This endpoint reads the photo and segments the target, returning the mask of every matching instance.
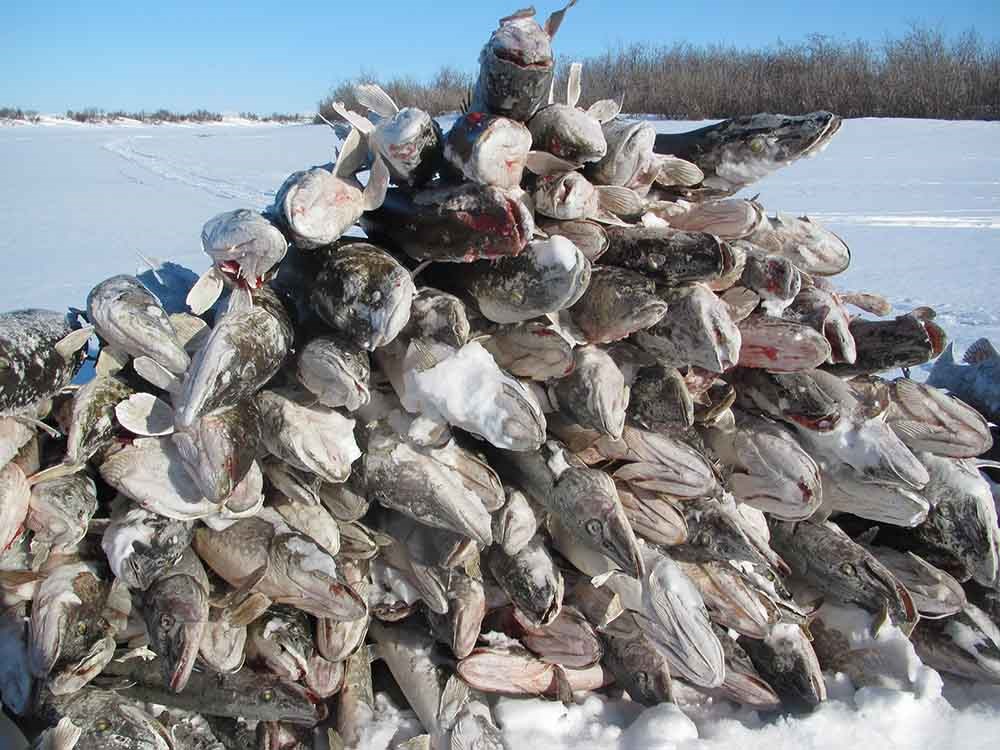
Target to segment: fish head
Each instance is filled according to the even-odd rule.
[[[487,45],[487,49],[498,58],[524,68],[552,67],[553,59],[550,34],[534,20],[534,10],[529,11],[520,11],[500,20],[498,28],[494,31]]]
[[[701,502],[689,502],[682,506],[690,529],[688,544],[694,548],[696,555],[708,560],[725,561],[733,560],[768,565],[776,557],[772,551],[770,555],[765,555],[743,529],[738,514],[728,506],[716,500],[708,500]]]
[[[624,426],[629,391],[625,385],[624,376],[612,359],[606,352],[592,345],[574,349],[574,369],[569,375],[556,382],[554,390],[560,410],[582,426],[592,428],[614,439],[621,437]]]
[[[705,177],[704,185],[732,192],[801,157],[813,154],[823,148],[840,126],[841,119],[830,112],[819,111],[800,116],[789,116],[763,113],[729,120],[715,134],[720,142],[713,175]]]
[[[183,460],[184,466],[207,499],[218,502],[228,497],[248,473],[256,455],[261,438],[260,415],[255,400],[245,399],[237,405],[217,410],[199,418],[187,429],[175,432],[170,438]]]
[[[144,597],[145,606],[143,612],[151,645],[158,655],[170,688],[178,693],[183,689],[193,669],[209,614],[208,594],[200,583],[190,575],[180,574],[160,579],[149,588]]]
[[[272,598],[289,603],[315,616],[344,621],[356,620],[366,615],[368,610],[365,601],[343,580],[333,556],[309,537],[299,533],[278,534],[271,543],[268,558],[274,571],[269,571],[268,576],[273,583],[277,596]]]
[[[554,486],[549,499],[553,506],[560,509],[560,520],[582,543],[606,556],[618,564],[629,575],[636,578],[641,576],[645,568],[638,544],[611,477],[602,471],[569,467],[563,471]]]
[[[577,171],[543,176],[538,179],[533,196],[536,208],[539,212],[552,218],[564,220],[581,219],[596,215],[599,207],[599,196],[593,184]]]
[[[404,332],[414,338],[429,339],[440,344],[460,348],[468,342],[471,332],[471,328],[464,303],[457,296],[428,287],[418,289],[412,301],[410,318]]]
[[[393,115],[380,121],[371,136],[372,147],[384,158],[394,181],[413,184],[425,181],[428,172],[435,166],[440,152],[442,138],[439,126],[425,111],[414,107],[405,107]]]
[[[607,144],[607,153],[602,159],[588,168],[588,172],[599,184],[631,186],[644,182],[647,189],[659,171],[659,164],[654,155],[655,130],[649,122],[615,119],[603,125],[603,130]]]
[[[100,702],[100,708],[96,715],[88,716],[82,735],[75,750],[105,750],[109,748],[127,748],[131,750],[170,750],[173,744],[169,739],[170,736],[164,726],[149,714],[135,706],[120,700]]]
[[[322,336],[313,339],[301,348],[297,361],[296,373],[299,382],[319,399],[320,403],[333,408],[342,406],[353,412],[368,403],[371,397],[369,385],[371,367],[368,352],[343,338]]]
[[[538,111],[527,124],[531,132],[533,148],[542,150],[573,163],[580,163],[598,161],[606,155],[608,146],[601,123],[588,112],[566,104],[552,104]]]
[[[839,579],[839,585],[843,598],[871,611],[887,611],[894,623],[903,627],[914,624],[918,617],[911,595],[886,566],[881,563],[870,553],[856,545],[860,554],[850,557],[846,557],[836,564],[836,570],[833,575]]]
[[[201,235],[202,247],[225,276],[235,281],[244,280],[253,288],[258,287],[261,281],[284,257],[289,246],[279,229],[258,212],[246,208],[219,214],[205,223]]]
[[[88,296],[87,308],[89,319],[93,321],[99,335],[114,347],[119,348],[134,356],[148,355],[175,374],[183,373],[190,364],[190,359],[180,342],[167,314],[157,298],[151,293],[134,276],[120,275],[108,279],[95,287]]]

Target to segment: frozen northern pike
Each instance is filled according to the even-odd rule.
[[[696,164],[704,173],[703,187],[709,188],[711,197],[728,196],[802,157],[813,155],[822,149],[840,128],[841,118],[829,112],[818,111],[800,116],[761,113],[732,119],[684,133],[661,133],[656,136],[654,148],[657,153],[675,156]]]
[[[412,193],[395,188],[389,190],[379,210],[366,212],[360,221],[366,234],[376,242],[384,242],[387,246],[399,248],[417,260],[468,262],[482,258],[496,258],[520,253],[531,238],[534,228],[532,214],[514,191],[472,182],[453,187],[438,187]]]
[[[106,670],[107,675],[126,679],[133,684],[118,693],[127,697],[179,709],[197,711],[207,715],[235,717],[244,716],[263,721],[278,721],[313,726],[327,716],[326,707],[317,696],[305,688],[272,675],[257,673],[245,668],[231,674],[215,674],[207,672],[193,672],[184,693],[175,693],[162,683],[161,668],[157,660],[130,659],[122,662],[112,662]]]
[[[190,364],[190,358],[183,348],[168,316],[157,298],[142,285],[135,276],[119,275],[105,280],[93,288],[88,296],[87,307],[88,316],[95,326],[96,332],[112,350],[116,349],[132,357],[149,356],[175,374],[183,373]]]
[[[1000,422],[1000,354],[987,339],[979,339],[969,347],[963,358],[963,365],[955,362],[952,344],[948,347],[936,362],[927,380],[927,384],[946,389],[952,394],[979,411],[989,420],[995,423]]]
[[[93,329],[89,328],[73,330],[65,313],[38,309],[27,309],[0,313],[0,417],[25,414],[36,404],[53,396],[68,385],[82,362],[83,356],[82,350]]]
[[[526,122],[539,108],[549,93],[555,64],[551,41],[561,24],[566,11],[575,4],[576,0],[571,0],[564,8],[551,14],[542,28],[534,19],[534,8],[527,8],[502,19],[480,54],[480,69],[470,108],[474,112],[488,112]]]
[[[274,375],[283,362],[293,342],[294,334],[291,320],[281,300],[265,286],[256,297],[253,308],[229,312],[218,322],[193,361],[176,402],[176,424],[179,431],[191,427],[199,417],[222,407],[234,405],[256,391]]]

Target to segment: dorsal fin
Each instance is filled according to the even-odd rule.
[[[576,4],[577,0],[570,0],[563,8],[552,13],[546,21],[544,29],[551,39],[555,36],[562,22],[567,11]]]
[[[89,325],[72,331],[57,342],[55,343],[54,347],[59,354],[67,360],[76,354],[75,353],[86,345],[94,330],[94,326]]]
[[[516,20],[535,17],[536,12],[534,6],[528,6],[530,7],[520,9],[509,15],[500,19],[499,24],[500,25]]]
[[[974,365],[993,359],[1000,357],[1000,355],[992,344],[985,338],[981,338],[976,341],[968,348],[963,357],[963,362],[970,365]]]
[[[354,87],[355,96],[359,104],[385,118],[390,118],[399,112],[399,108],[390,95],[376,83],[358,84]]]
[[[582,92],[581,75],[582,77],[582,63],[578,62],[573,62],[570,67],[567,85],[567,105],[571,107],[576,107],[580,99]]]

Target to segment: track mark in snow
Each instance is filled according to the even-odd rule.
[[[136,148],[135,140],[144,136],[134,136],[104,144],[103,148],[146,170],[163,178],[202,190],[212,195],[226,199],[235,199],[259,206],[269,205],[274,196],[274,191],[262,191],[251,185],[241,184],[202,173],[193,167],[170,161],[169,159]]]
[[[873,215],[861,215],[845,213],[813,213],[810,217],[829,223],[849,224],[886,227],[941,228],[1000,229],[1000,217],[993,211],[977,211],[973,209],[959,212],[949,215],[932,215],[901,213],[889,213]]]

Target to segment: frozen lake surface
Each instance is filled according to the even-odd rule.
[[[200,272],[209,265],[198,241],[202,224],[213,215],[237,207],[266,207],[288,173],[333,159],[336,140],[328,127],[146,126],[61,126],[0,127],[0,210],[3,280],[0,286],[0,310],[28,307],[83,307],[90,287],[106,277],[143,268],[139,256],[180,262]],[[753,188],[767,210],[809,215],[839,233],[853,249],[852,266],[834,282],[845,289],[886,294],[899,312],[929,304],[960,352],[980,335],[1000,341],[1000,123],[868,119],[847,121],[826,151],[768,177]],[[822,748],[993,748],[1000,733],[1000,689],[947,683],[943,698],[873,690],[830,689],[838,697],[808,717],[768,720],[747,712],[730,714],[721,706],[709,707],[691,723],[668,711],[646,717],[645,731],[625,730],[638,711],[628,705],[592,698],[569,709],[556,702],[502,700],[497,712],[511,747],[636,750],[640,748],[810,750]],[[399,716],[387,716],[370,747],[384,748]],[[687,130],[701,123],[659,122],[662,131]]]

